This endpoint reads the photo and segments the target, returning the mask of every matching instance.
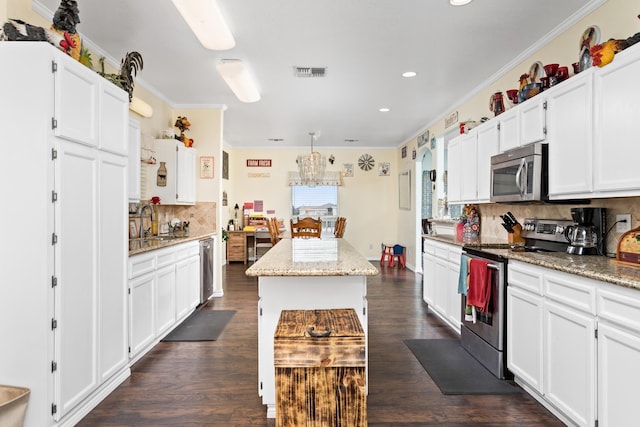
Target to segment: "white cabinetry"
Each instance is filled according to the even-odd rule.
[[[141,198],[141,160],[141,133],[139,121],[130,118],[128,132],[128,196],[129,202],[139,202]]]
[[[637,82],[640,71],[640,46],[634,46],[616,55],[612,63],[598,70],[595,76],[595,106],[594,147],[593,151],[594,161],[594,190],[602,197],[633,196],[640,195],[640,176],[637,172],[638,166],[636,161],[640,156],[640,147],[637,136],[638,131],[637,122],[640,115],[640,88]]]
[[[191,241],[129,257],[129,335],[130,357],[132,362],[137,360],[161,339],[183,321],[199,303],[200,275],[199,267],[200,263],[199,246],[198,241]]]
[[[546,104],[543,96],[539,95],[538,96],[518,105],[495,118],[499,124],[499,139],[500,143],[499,150],[502,152],[532,143],[542,141],[546,138],[546,121],[545,114]]]
[[[423,266],[423,299],[428,305],[432,305],[434,302],[435,280],[435,270],[436,266],[435,249],[434,245],[427,238],[424,241]]]
[[[448,189],[449,193],[448,198],[449,203],[467,203],[490,202],[490,184],[491,180],[490,161],[492,156],[498,153],[499,145],[499,131],[497,122],[488,122],[473,129],[467,134],[460,135],[450,141],[448,151],[448,176],[449,180]]]
[[[447,196],[449,203],[457,202],[462,200],[461,186],[462,184],[462,169],[461,165],[462,147],[462,141],[460,137],[457,137],[448,142],[447,153],[447,177],[448,181],[447,190]]]
[[[460,333],[461,311],[461,296],[457,293],[460,262],[462,250],[460,246],[437,242],[426,238],[424,242],[425,250],[424,258],[425,262],[423,281],[423,297],[431,310],[456,332]]]
[[[148,184],[149,198],[153,196],[159,196],[162,204],[176,205],[195,205],[196,195],[196,150],[192,148],[186,148],[183,143],[174,139],[161,139],[154,142],[155,155],[158,163],[151,166],[148,171]],[[166,168],[166,180],[158,180],[158,172],[162,167]]]
[[[593,92],[592,88],[593,76],[593,70],[587,70],[558,85],[547,92],[548,115],[549,167],[549,195],[551,199],[561,199],[588,196],[592,191],[592,160]],[[567,167],[571,165],[580,167]]]
[[[126,131],[122,139],[119,131],[127,127],[127,94],[47,43],[2,42],[0,46],[0,62],[13,65],[0,68],[0,93],[12,102],[0,104],[0,120],[7,141],[17,141],[0,161],[0,180],[20,184],[3,186],[3,196],[21,209],[21,227],[5,227],[1,252],[4,286],[0,303],[0,316],[3,324],[10,325],[13,319],[24,319],[18,327],[3,328],[0,337],[4,350],[0,354],[0,366],[11,367],[3,372],[3,382],[30,387],[31,393],[24,426],[46,427],[57,423],[74,425],[129,375],[126,347],[127,164],[126,151]]]
[[[490,201],[491,189],[491,157],[499,153],[499,129],[497,123],[490,121],[479,126],[475,129],[477,136],[477,177],[476,181],[477,187],[477,197],[476,201],[481,203]]]
[[[579,426],[594,426],[597,420],[600,425],[634,425],[635,402],[630,396],[640,378],[640,371],[628,367],[640,366],[640,295],[638,291],[515,261],[510,261],[508,293],[508,368],[516,375],[516,380],[561,418]]]

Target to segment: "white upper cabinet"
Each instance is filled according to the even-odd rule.
[[[613,62],[599,70],[595,76],[595,105],[593,153],[594,157],[594,189],[600,197],[635,196],[640,195],[640,176],[637,160],[640,156],[640,145],[638,141],[638,120],[640,116],[640,86],[637,81],[640,74],[640,50],[636,45],[616,55]]]
[[[525,102],[519,109],[519,142],[520,146],[545,140],[546,136],[546,101],[544,97],[540,95]]]
[[[499,131],[497,123],[490,121],[479,126],[475,129],[477,133],[477,202],[489,202],[491,189],[491,157],[499,153]]]
[[[128,136],[128,196],[129,202],[139,202],[141,197],[141,184],[140,186],[141,168],[140,154],[141,146],[141,136],[140,123],[134,119],[129,119]]]
[[[158,164],[151,165],[147,173],[149,197],[158,196],[162,204],[175,205],[194,205],[196,198],[196,150],[192,148],[186,148],[183,143],[174,139],[160,139],[154,141],[155,156]]]
[[[99,88],[100,127],[100,133],[99,146],[101,150],[107,151],[122,155],[128,155],[128,108],[129,104],[128,93],[102,78]]]
[[[519,127],[518,112],[517,107],[509,110],[503,113],[496,119],[499,124],[499,130],[500,152],[503,152],[515,148],[519,146],[519,133],[520,135]]]
[[[558,199],[589,196],[593,190],[592,183],[592,160],[593,92],[592,87],[593,75],[592,70],[587,70],[549,90],[547,94],[548,116],[549,166],[549,196],[553,199]]]
[[[93,146],[98,146],[98,117],[97,102],[100,83],[96,77],[96,73],[78,62],[72,61],[55,61],[51,66],[58,70],[55,74],[55,118],[54,131],[56,136],[80,143]]]

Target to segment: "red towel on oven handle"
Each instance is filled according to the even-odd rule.
[[[472,258],[469,267],[469,284],[467,298],[467,304],[477,307],[480,312],[488,312],[491,296],[491,272],[488,266],[489,262],[476,258]]]

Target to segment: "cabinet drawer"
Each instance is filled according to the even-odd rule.
[[[177,248],[175,251],[175,260],[180,260],[185,259],[191,256],[198,255],[199,253],[199,242],[188,242],[176,246]]]
[[[168,248],[161,251],[157,251],[157,268],[159,268],[175,263],[176,257],[176,253],[175,248]]]
[[[128,278],[131,279],[150,272],[154,271],[156,267],[156,259],[155,255],[151,254],[143,254],[136,256],[129,258],[128,274]]]
[[[596,286],[589,279],[581,278],[575,276],[562,273],[546,273],[544,277],[544,291],[546,297],[566,305],[593,315],[596,314],[595,308],[596,298]]]
[[[427,239],[424,239],[424,253],[431,254],[429,255],[434,255],[436,250],[435,248],[435,244],[431,240]]]
[[[460,259],[462,252],[462,248],[458,247],[450,247],[448,251],[448,260],[453,263],[458,264],[460,263]]]
[[[436,257],[441,259],[448,260],[449,254],[449,249],[448,245],[439,243],[438,242],[435,246],[435,255]]]
[[[527,290],[536,294],[542,296],[543,284],[543,276],[540,270],[522,263],[515,261],[508,263],[508,285],[511,286]]]
[[[599,318],[607,320],[628,328],[636,332],[640,332],[640,291],[609,284],[603,284],[597,293],[597,313]]]

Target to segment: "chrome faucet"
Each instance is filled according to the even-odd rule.
[[[156,219],[154,210],[151,205],[147,204],[144,204],[140,209],[140,227],[138,236],[141,238],[145,237],[144,232],[143,224],[144,220],[144,212],[146,208],[148,208],[150,212],[150,218],[152,222]]]

